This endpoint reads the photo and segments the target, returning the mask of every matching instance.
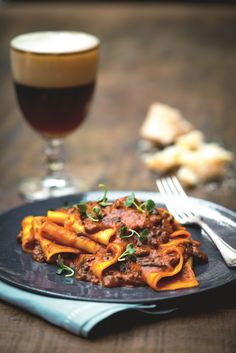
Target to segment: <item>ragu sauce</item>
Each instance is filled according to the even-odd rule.
[[[19,36],[13,39],[11,43],[11,57],[16,93],[20,107],[25,118],[32,127],[44,135],[52,137],[60,137],[69,133],[79,126],[84,119],[87,113],[94,90],[98,58],[99,42],[96,37],[84,33],[76,32],[38,32]]]

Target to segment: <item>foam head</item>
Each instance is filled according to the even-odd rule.
[[[71,87],[89,83],[95,80],[98,57],[98,52],[100,43],[97,37],[86,33],[78,32],[67,32],[56,31],[52,32],[37,32],[25,34],[13,38],[10,44],[11,50],[11,60],[13,77],[16,82],[29,86],[50,88],[57,87]]]

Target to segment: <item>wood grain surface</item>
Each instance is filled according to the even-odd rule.
[[[146,169],[140,157],[139,142],[139,129],[150,104],[157,100],[179,108],[194,125],[204,132],[208,140],[219,142],[235,153],[236,99],[236,8],[231,6],[157,5],[128,5],[36,4],[13,4],[0,6],[0,41],[1,45],[0,66],[0,183],[1,197],[0,210],[4,211],[22,202],[17,193],[17,184],[24,176],[42,174],[41,162],[43,143],[40,138],[23,120],[15,99],[10,72],[8,45],[11,38],[20,33],[38,30],[52,30],[59,29],[88,31],[100,37],[102,44],[98,81],[95,98],[88,118],[80,129],[66,139],[66,156],[70,163],[69,169],[79,177],[86,179],[89,189],[96,189],[98,182],[104,182],[112,189],[155,190],[155,175]],[[233,304],[236,292],[234,285],[219,292],[204,304],[194,304],[176,315],[160,320],[148,318],[140,322],[138,317],[132,315],[124,322],[121,317],[116,319],[112,331],[110,322],[102,327],[99,334],[91,340],[82,339],[53,326],[36,317],[4,303],[0,304],[0,349],[2,353],[55,352],[134,352],[189,353],[193,352],[226,353],[234,352],[236,348],[235,330],[236,316]],[[223,183],[199,187],[191,191],[192,195],[219,203],[236,211],[236,188],[232,169]]]

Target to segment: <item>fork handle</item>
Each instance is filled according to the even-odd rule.
[[[236,250],[233,248],[228,244],[214,231],[213,231],[211,227],[203,221],[199,219],[198,223],[201,227],[208,235],[211,239],[220,252],[226,263],[229,267],[236,267]]]

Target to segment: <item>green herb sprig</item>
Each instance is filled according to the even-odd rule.
[[[139,211],[143,213],[147,211],[148,213],[152,213],[154,211],[155,207],[155,203],[153,200],[149,199],[146,201],[140,204],[141,205],[137,204],[137,203],[135,199],[135,195],[133,191],[132,194],[128,196],[126,200],[124,201],[124,205],[129,208],[133,206]]]
[[[56,274],[60,275],[64,273],[65,272],[69,272],[64,276],[66,277],[70,277],[74,276],[75,271],[70,267],[65,265],[62,260],[61,255],[58,255],[58,268],[56,272]]]
[[[136,262],[136,256],[134,255],[135,253],[135,248],[134,248],[132,243],[130,243],[126,246],[126,250],[119,256],[118,261],[127,261],[125,260],[129,259],[133,261]]]
[[[77,207],[78,211],[79,209],[80,214],[86,217],[87,215],[87,204],[83,201],[80,202],[74,205],[74,207]]]
[[[148,200],[141,204],[141,207],[145,209],[148,213],[153,213],[153,210],[154,212],[156,206],[154,201],[150,199],[148,199]]]
[[[93,214],[89,213],[87,213],[87,217],[93,221],[95,222],[99,222],[103,217],[103,215],[101,213],[101,208],[97,206],[94,206],[92,210]]]
[[[108,190],[105,184],[99,184],[98,187],[102,189],[103,189],[104,193],[104,195],[100,198],[99,198],[97,202],[103,207],[105,207],[113,204],[110,202],[108,202],[107,194]]]
[[[84,202],[82,201],[74,206],[78,208],[78,209],[81,214],[82,215],[89,218],[90,219],[95,222],[99,222],[102,218],[103,217],[101,213],[101,208],[97,206],[94,206],[92,210],[92,213],[88,213],[87,210],[87,204]]]
[[[129,229],[125,226],[122,226],[119,231],[119,234],[121,239],[125,238],[129,238],[133,236],[137,236],[138,240],[142,243],[147,239],[147,234],[148,236],[149,230],[146,228],[144,229],[139,233],[133,229]]]

